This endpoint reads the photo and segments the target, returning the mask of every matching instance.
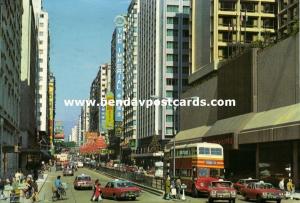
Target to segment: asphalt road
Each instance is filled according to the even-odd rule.
[[[75,176],[64,177],[61,172],[52,172],[48,173],[48,177],[40,192],[40,202],[52,202],[52,186],[57,175],[61,175],[62,177],[62,181],[68,183],[67,195],[67,199],[56,201],[62,203],[91,203],[90,199],[92,194],[92,190],[74,190],[73,186],[73,182],[76,175],[82,174],[82,173],[90,175],[92,178],[94,180],[98,178],[103,186],[106,185],[107,181],[111,180],[111,178],[98,173],[95,171],[84,168],[80,168],[75,174]],[[131,202],[155,203],[176,202],[183,202],[180,200],[164,200],[162,196],[159,196],[143,191],[140,197],[139,197],[134,201],[121,201],[122,203]],[[207,198],[193,198],[188,196],[185,202],[194,203],[207,203]],[[238,203],[247,203],[247,201],[244,201],[242,197],[238,197],[236,201]],[[282,203],[295,203],[300,201],[292,200],[283,200]],[[105,202],[116,202],[115,200],[109,199],[105,199],[101,202],[107,203]],[[248,203],[254,202],[256,201],[248,201]],[[226,203],[229,201],[222,202]]]

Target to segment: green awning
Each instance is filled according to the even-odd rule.
[[[253,129],[264,128],[281,125],[285,124],[290,123],[300,122],[300,103],[297,104],[283,107],[274,109],[267,111],[256,113],[251,120],[247,123],[243,129],[243,131],[247,131]]]
[[[181,131],[176,135],[175,140],[177,142],[190,140],[197,139],[201,139],[210,128],[209,126],[201,126],[199,127],[198,127]]]
[[[247,113],[249,114],[245,114],[216,121],[215,123],[209,130],[205,135],[205,137],[213,136],[218,135],[229,134],[233,134],[240,131],[240,130],[244,128],[244,127],[254,115],[254,113]]]

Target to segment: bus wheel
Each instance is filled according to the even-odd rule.
[[[193,188],[192,193],[193,197],[199,197],[199,193],[196,187],[194,185]]]

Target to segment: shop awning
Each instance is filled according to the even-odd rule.
[[[229,134],[233,134],[238,132],[244,128],[244,127],[254,115],[254,113],[247,113],[249,114],[245,114],[216,121],[216,122],[209,130],[204,136],[207,137],[219,135]]]
[[[252,119],[247,123],[243,129],[243,131],[245,131],[262,128],[273,127],[285,124],[290,123],[300,122],[300,103],[297,104],[283,107],[274,109],[267,111],[256,113]]]
[[[202,126],[198,127],[181,131],[176,135],[175,140],[176,142],[180,142],[185,141],[198,139],[201,140],[201,139],[207,132],[210,128],[209,126]]]

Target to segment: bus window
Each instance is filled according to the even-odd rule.
[[[209,176],[209,169],[205,168],[200,168],[198,174],[199,172],[199,176],[201,177],[205,177]]]
[[[199,150],[199,154],[205,155],[209,155],[210,153],[210,148],[200,147]]]
[[[193,147],[192,149],[191,147],[191,155],[197,155],[197,148]]]
[[[222,155],[222,149],[220,148],[211,148],[211,154],[214,155]]]

